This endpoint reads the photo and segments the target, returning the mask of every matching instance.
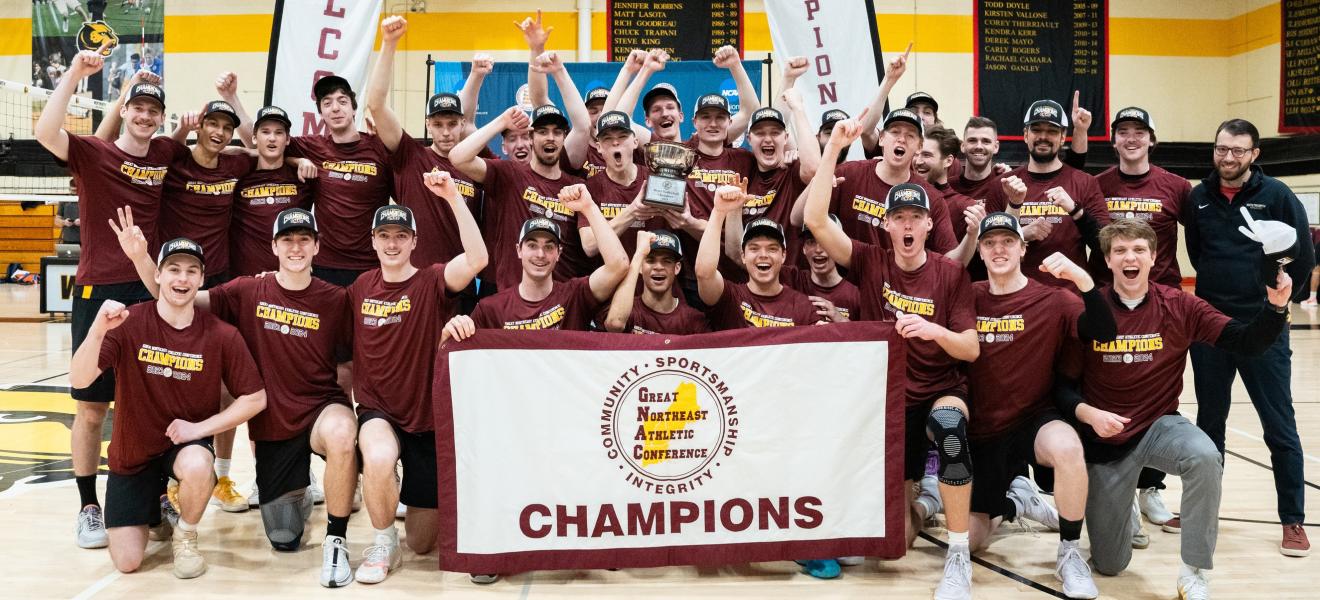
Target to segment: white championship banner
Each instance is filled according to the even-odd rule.
[[[327,132],[328,128],[322,123],[312,90],[313,84],[323,76],[333,74],[345,78],[359,96],[359,110],[363,101],[361,95],[377,31],[382,2],[378,0],[276,0],[267,73],[265,104],[283,107],[292,121],[290,135],[313,135]]]
[[[789,58],[800,56],[807,57],[808,71],[797,80],[796,87],[802,95],[807,113],[814,125],[819,126],[823,112],[834,109],[842,110],[854,117],[875,98],[883,73],[881,53],[873,0],[842,1],[822,0],[765,0],[765,9],[768,18],[776,62],[786,62]],[[860,144],[854,153],[860,157]]]
[[[902,472],[904,349],[890,323],[852,323],[839,326],[737,331],[682,337],[565,332],[510,332],[484,329],[465,342],[448,344],[437,359],[434,402],[439,480],[441,568],[457,572],[504,573],[549,569],[706,565],[858,555],[898,558],[904,551]]]

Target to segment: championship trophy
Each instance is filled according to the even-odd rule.
[[[645,145],[646,162],[650,171],[643,198],[643,204],[659,208],[683,211],[685,204],[686,180],[694,165],[696,158],[696,152],[684,144],[664,141],[656,141]]]

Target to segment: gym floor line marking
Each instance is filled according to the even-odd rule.
[[[1262,438],[1253,434],[1237,428],[1225,425],[1227,430],[1247,438],[1264,444],[1265,442]],[[1303,452],[1304,459],[1316,462],[1320,462],[1320,458]],[[1186,416],[1195,423],[1196,417],[1194,413]],[[1295,401],[1293,404],[1297,404]]]
[[[534,572],[528,572],[519,597],[521,600],[525,600],[529,595],[534,577]]]
[[[86,600],[91,598],[103,590],[124,574],[117,569],[97,580],[72,598],[74,600]],[[150,542],[142,560],[145,562],[146,558],[156,554],[162,549],[170,545],[164,542]],[[155,549],[151,549],[151,545],[156,545]]]
[[[1280,521],[1227,517],[1221,516],[1217,518],[1222,521],[1257,524],[1274,525],[1283,525]],[[1320,527],[1320,523],[1304,523],[1301,524],[1305,527]]]
[[[1225,453],[1253,464],[1273,472],[1274,470],[1271,466],[1243,455],[1232,450],[1225,449]],[[1314,489],[1320,490],[1320,486],[1305,479],[1303,479],[1303,484]]]
[[[1003,567],[998,566],[974,554],[970,556],[972,562],[982,566],[1032,588],[1057,598],[1061,598],[1067,600],[1067,596],[1060,592]],[[943,549],[947,549],[948,544],[923,531],[917,535]]]

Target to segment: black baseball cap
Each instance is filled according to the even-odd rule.
[[[314,96],[318,104],[326,96],[336,89],[342,88],[349,97],[356,97],[349,83],[345,78],[331,74],[323,77],[316,81],[313,88]]]
[[[754,112],[749,124],[749,130],[754,127],[759,123],[765,121],[771,121],[776,122],[782,127],[786,127],[786,123],[781,111],[771,107],[764,107]]]
[[[148,98],[154,100],[160,105],[162,110],[165,108],[165,95],[164,91],[161,87],[151,83],[141,82],[131,86],[125,105],[138,98]]]
[[[886,199],[886,214],[890,214],[899,208],[908,207],[915,207],[929,212],[930,208],[927,192],[922,186],[914,183],[902,183],[891,188]]]
[[[603,102],[607,99],[609,92],[608,88],[600,87],[596,87],[587,92],[584,98],[584,104],[590,104],[593,102]]]
[[[290,129],[292,124],[287,112],[283,109],[277,106],[272,105],[263,107],[258,110],[255,119],[254,128],[258,126],[265,120],[274,120],[279,122],[285,126],[286,130]]]
[[[207,103],[202,115],[203,118],[212,114],[219,113],[228,116],[232,121],[236,129],[240,124],[240,120],[234,108],[228,102],[221,100],[214,100]]]
[[[801,236],[803,239],[808,238],[814,239],[814,235],[804,222],[802,227]],[[841,227],[841,222],[838,216],[832,213],[828,214],[829,221],[830,220]]]
[[[913,108],[914,104],[925,103],[931,105],[934,111],[938,113],[939,107],[938,102],[928,93],[922,91],[918,91],[909,95],[906,100],[905,105],[906,108]]]
[[[433,116],[439,114],[454,114],[459,116],[463,115],[460,98],[455,94],[446,92],[443,92],[432,95],[428,100],[427,107],[427,117]]]
[[[850,118],[845,111],[837,109],[833,109],[823,113],[821,119],[820,131],[832,130],[833,126],[838,122]]]
[[[745,226],[741,241],[744,246],[753,238],[759,236],[765,236],[773,238],[782,245],[786,243],[786,238],[782,226],[777,222],[771,219],[762,217],[752,221]]]
[[[408,207],[397,205],[386,205],[377,209],[374,214],[372,224],[372,232],[382,227],[392,225],[397,225],[415,233],[416,231],[416,224],[413,213]]]
[[[905,122],[913,125],[918,130],[918,137],[925,138],[925,131],[924,122],[921,117],[911,110],[906,108],[901,108],[891,111],[885,118],[881,127],[886,130],[892,123],[899,122]]]
[[[524,241],[533,233],[538,232],[546,232],[550,234],[557,243],[561,241],[561,231],[559,225],[550,219],[543,217],[535,217],[524,222],[521,228],[519,238],[519,244]]]
[[[1068,118],[1062,106],[1057,102],[1047,99],[1033,101],[1024,118],[1024,127],[1035,123],[1042,122],[1051,124],[1063,129],[1068,128]]]
[[[672,253],[681,259],[683,256],[681,242],[677,235],[668,230],[660,229],[652,232],[655,236],[650,245],[650,251],[653,253],[657,251],[667,251]]]
[[[666,96],[672,99],[678,104],[681,112],[681,105],[676,88],[670,84],[666,83],[658,83],[649,90],[642,98],[642,105],[644,112],[649,112],[649,108],[653,101],[661,97]]]
[[[1153,133],[1155,129],[1153,125],[1153,119],[1147,111],[1138,107],[1128,107],[1120,110],[1116,113],[1111,125],[1111,131],[1116,130],[1119,124],[1126,122],[1133,122],[1140,123]]]
[[[701,96],[697,101],[694,111],[694,116],[705,109],[712,108],[720,110],[726,114],[731,114],[728,101],[722,94],[716,93],[709,93]]]
[[[621,130],[632,133],[631,121],[626,113],[619,111],[610,111],[602,114],[597,120],[596,135],[598,138],[608,131],[615,130]]]
[[[157,265],[159,267],[171,256],[179,254],[185,254],[195,257],[202,265],[204,270],[205,264],[202,247],[196,242],[187,238],[180,237],[168,241],[163,244],[158,254]]]
[[[570,125],[568,120],[560,109],[550,104],[536,107],[532,114],[532,127],[534,128],[549,124],[555,124],[564,129],[569,129]]]
[[[282,234],[291,230],[302,229],[309,230],[315,235],[320,235],[314,214],[310,211],[300,208],[289,208],[279,213],[274,221],[272,239],[276,239]]]
[[[1018,219],[1010,214],[1005,212],[992,212],[982,219],[977,238],[979,240],[984,238],[987,234],[996,230],[1002,230],[1011,232],[1020,238],[1024,237],[1020,223]]]

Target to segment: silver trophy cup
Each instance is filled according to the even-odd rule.
[[[642,202],[653,207],[682,211],[685,205],[686,180],[694,165],[696,158],[696,152],[684,144],[664,141],[650,142],[645,147],[646,162],[650,172]]]

